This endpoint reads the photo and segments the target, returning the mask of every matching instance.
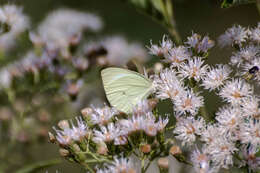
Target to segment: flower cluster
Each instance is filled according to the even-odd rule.
[[[244,167],[251,171],[259,170],[260,164],[258,154],[260,143],[260,111],[259,98],[254,89],[254,85],[250,83],[244,78],[244,74],[239,74],[239,69],[232,71],[232,58],[230,65],[219,64],[212,66],[206,64],[210,49],[211,49],[215,43],[206,36],[202,38],[200,35],[194,33],[182,46],[175,46],[171,40],[165,35],[160,45],[151,44],[149,48],[149,52],[162,58],[165,64],[161,64],[160,70],[150,75],[149,79],[152,80],[153,92],[148,100],[142,100],[136,105],[134,105],[133,110],[128,114],[123,113],[107,106],[103,108],[87,108],[82,110],[84,120],[88,127],[84,127],[83,140],[79,142],[77,140],[67,143],[67,139],[74,139],[72,131],[79,128],[73,126],[66,130],[62,126],[60,130],[55,129],[56,135],[50,137],[60,145],[62,150],[66,150],[68,154],[64,157],[70,158],[73,156],[79,157],[72,148],[76,144],[80,146],[80,152],[85,153],[84,158],[86,162],[93,157],[96,163],[107,163],[119,157],[119,153],[128,158],[134,156],[140,159],[141,162],[148,159],[148,164],[142,164],[142,171],[145,172],[154,158],[159,157],[158,164],[160,169],[168,169],[166,156],[171,155],[181,162],[188,163],[187,155],[183,153],[181,149],[178,145],[178,141],[181,141],[181,146],[192,153],[190,159],[196,171],[199,172],[211,173],[218,172],[222,169],[229,169],[233,167]],[[253,31],[246,30],[236,26],[236,29],[229,29],[225,35],[236,40],[228,43],[239,48],[249,42],[250,50],[257,50],[257,43],[253,43],[248,39],[252,37],[243,37],[240,43],[234,35],[238,34],[242,37],[238,30],[240,28],[242,32],[253,33]],[[206,110],[204,92],[213,92],[222,100],[223,104],[214,114],[209,114]],[[164,116],[159,114],[158,109],[158,103],[162,100],[167,100],[172,102],[173,115]],[[104,169],[100,169],[97,171],[109,171],[110,167],[105,164],[103,164]],[[254,61],[258,60],[258,53],[252,53]],[[169,138],[165,136],[173,128],[172,134]],[[127,166],[122,166],[125,172],[129,172]],[[63,144],[65,140],[60,140],[60,135],[65,138],[66,145]],[[237,64],[243,66],[243,61]],[[169,123],[171,119],[177,121]],[[160,146],[157,150],[155,146]],[[81,163],[79,159],[75,161]],[[221,36],[222,40],[225,36]],[[95,157],[92,153],[96,153]]]
[[[152,112],[156,104],[154,100],[144,100],[134,107],[131,115],[127,115],[112,108],[105,106],[102,108],[88,107],[82,110],[82,118],[76,118],[77,126],[72,121],[70,126],[68,121],[63,120],[58,123],[59,128],[54,128],[56,135],[50,134],[50,140],[58,144],[61,148],[60,150],[62,155],[71,160],[73,155],[78,157],[73,157],[74,161],[80,163],[84,160],[86,163],[89,161],[94,159],[96,164],[105,162],[104,169],[100,169],[99,171],[119,170],[115,172],[122,172],[122,171],[131,173],[134,170],[132,166],[129,166],[128,161],[124,159],[118,159],[122,154],[127,157],[134,153],[136,156],[143,157],[147,157],[151,158],[155,155],[162,151],[152,153],[152,151],[158,144],[156,143],[162,143],[165,129],[168,122],[169,121],[167,117],[164,118]],[[111,167],[105,164],[111,164],[111,159],[115,159]],[[67,154],[64,155],[65,149]],[[139,151],[135,150],[139,147]],[[76,151],[75,147],[79,149]]]
[[[226,31],[225,34],[221,35],[219,39],[219,45],[222,47],[227,46],[231,46],[235,48],[235,52],[234,50],[232,57],[231,55],[230,65],[234,67],[239,69],[237,75],[242,76],[247,80],[249,80],[253,79],[259,83],[260,79],[260,75],[259,71],[260,65],[260,60],[259,56],[260,52],[259,44],[260,36],[260,24],[259,24],[254,28],[247,28],[247,29],[241,26],[234,26]]]
[[[213,42],[206,38],[208,45],[203,46],[207,51],[201,51],[198,46],[194,46],[194,44],[200,45],[204,41],[193,41],[201,37],[194,33],[187,41],[184,46],[174,47],[171,41],[163,39],[163,44],[160,46],[151,45],[150,52],[154,54],[158,50],[165,50],[165,45],[167,45],[167,50],[164,54],[165,61],[170,63],[170,68],[165,68],[157,75],[153,77],[156,91],[156,97],[160,99],[170,98],[174,106],[173,108],[177,122],[173,132],[176,136],[176,139],[181,140],[183,145],[189,146],[192,149],[195,145],[195,150],[192,155],[191,159],[198,172],[217,172],[221,168],[229,168],[233,166],[242,166],[245,162],[235,161],[237,156],[241,160],[245,160],[249,169],[254,170],[260,167],[256,154],[259,147],[259,132],[260,128],[259,123],[259,100],[254,91],[254,86],[248,83],[241,74],[237,72],[238,76],[231,78],[232,68],[227,65],[218,64],[216,67],[211,67],[205,64],[208,49],[212,47]],[[258,44],[252,38],[252,34],[256,29],[250,31],[239,26],[235,26],[227,30],[225,34],[220,37],[220,42],[223,46],[228,44],[240,48],[240,52],[235,54],[244,54],[240,57],[235,61],[233,56],[231,60],[232,65],[236,62],[236,65],[244,67],[244,63],[255,62],[259,60],[258,53]],[[201,96],[202,88],[206,89],[217,94],[223,101],[226,105],[221,108],[213,115],[208,115],[205,109],[204,98]],[[169,61],[169,53],[180,49],[184,50],[181,55],[178,50],[178,64],[174,61]],[[240,152],[242,149],[251,154],[253,160],[248,159],[248,155],[240,157]],[[199,140],[201,143],[202,153],[196,145]],[[256,68],[254,75],[259,74]],[[250,44],[244,48],[246,42]],[[203,56],[199,53],[204,52]],[[250,69],[247,70],[249,74]]]

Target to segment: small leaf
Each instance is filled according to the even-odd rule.
[[[15,172],[16,173],[33,173],[43,168],[44,168],[56,165],[61,163],[62,160],[60,159],[51,159],[53,160],[42,161],[34,163],[33,164],[27,165]]]
[[[255,0],[224,0],[221,5],[222,8],[228,8],[239,5],[247,4],[251,3],[255,3],[257,1]]]

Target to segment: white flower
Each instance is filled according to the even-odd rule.
[[[211,48],[214,46],[214,41],[210,40],[208,36],[205,36],[201,41],[199,45],[198,46],[198,52],[200,53],[201,52],[205,53]]]
[[[218,125],[216,124],[208,124],[206,128],[205,127],[201,134],[200,139],[202,141],[206,143],[207,145],[211,144],[214,139],[215,138],[221,135],[222,135],[222,134],[221,130],[222,131]]]
[[[200,41],[201,37],[200,35],[196,33],[192,33],[192,36],[191,36],[187,38],[188,40],[188,41],[184,43],[187,44],[189,48],[196,48]]]
[[[158,128],[157,130],[158,126],[156,122],[155,121],[155,117],[151,114],[153,113],[150,113],[146,115],[146,119],[144,124],[142,124],[142,128],[147,135],[150,136],[156,136],[157,134]]]
[[[202,86],[206,89],[212,90],[217,89],[224,84],[224,83],[229,77],[230,72],[231,74],[231,69],[226,65],[219,64],[215,67],[217,68],[210,68],[210,71],[206,73],[206,75],[202,81],[203,81]]]
[[[152,44],[152,40],[151,43],[150,41],[151,47],[148,47],[149,51],[150,54],[158,56],[166,56],[171,48],[173,47],[173,43],[172,42],[168,37],[167,35],[164,35],[161,43],[159,44],[161,45],[158,45]]]
[[[115,157],[113,163],[112,161],[111,165],[107,166],[109,170],[110,171],[112,172],[110,173],[136,173],[135,168],[135,167],[132,162],[132,161],[126,158],[120,157],[122,158]]]
[[[257,43],[260,43],[260,23],[258,23],[258,26],[256,28],[252,29],[250,35],[250,39]]]
[[[162,99],[162,100],[165,99],[169,98],[173,99],[178,95],[184,91],[183,83],[177,78],[176,73],[173,69],[169,69],[167,68],[162,71],[161,71],[159,75],[155,75],[153,80],[153,84],[156,91],[155,93],[157,98]]]
[[[102,107],[104,108],[94,108],[94,107],[92,108],[93,112],[88,116],[90,116],[90,120],[92,124],[104,125],[108,123],[111,118],[119,112],[114,108],[111,108],[107,106]]]
[[[195,169],[197,173],[209,173],[211,172],[210,167],[210,160],[209,156],[205,153],[204,152],[200,152],[200,151],[196,146],[196,149],[192,152],[191,159],[192,162]]]
[[[117,66],[121,66],[125,65],[133,58],[137,58],[139,61],[144,62],[148,60],[148,56],[145,50],[140,44],[135,42],[131,43],[127,41],[124,37],[120,36],[114,36],[112,37],[108,37],[100,41],[100,44],[106,49],[107,53],[106,57],[109,64],[110,65]]]
[[[113,124],[114,123],[110,123],[106,126],[108,127],[102,126],[100,127],[101,131],[97,130],[92,131],[94,132],[93,142],[94,141],[95,143],[110,142],[114,140],[114,139],[120,135],[120,129]]]
[[[200,57],[196,57],[193,59],[189,59],[187,63],[182,63],[179,67],[179,73],[181,77],[186,78],[192,79],[192,78],[196,80],[196,81],[200,81],[206,74],[207,73],[208,65],[204,65],[203,66],[204,62]]]
[[[71,131],[71,138],[76,141],[79,141],[85,137],[88,133],[88,128],[86,124],[82,119],[81,117],[76,117],[77,125],[76,127],[73,123],[74,122],[71,122],[72,126]]]
[[[204,102],[204,101],[203,97],[198,95],[198,94],[192,92],[194,91],[190,90],[186,90],[188,91],[181,92],[178,96],[174,98],[173,102],[174,104],[174,110],[176,111],[177,115],[181,115],[187,113],[191,113],[189,114],[195,115],[198,111],[199,108],[203,106]]]
[[[85,123],[81,117],[76,117],[76,119],[77,125],[73,125],[75,124],[71,121],[71,127],[70,127],[68,122],[66,121],[61,121],[62,123],[60,127],[62,128],[61,130],[57,129],[54,126],[54,129],[57,135],[56,136],[57,141],[62,145],[68,145],[72,143],[72,141],[79,141],[86,137],[88,133],[88,127],[86,123]]]
[[[211,40],[210,40],[208,36],[203,37],[202,41],[201,38],[201,36],[199,34],[193,33],[191,37],[188,37],[188,41],[184,43],[187,44],[189,48],[194,48],[197,52],[198,53],[205,53],[211,48],[214,46],[214,42]]]
[[[151,105],[150,105],[148,100],[146,99],[139,101],[137,105],[133,107],[133,115],[137,116],[141,116],[146,114],[152,111],[152,109]]]
[[[226,137],[222,135],[220,136],[216,136],[213,140],[209,145],[206,145],[205,152],[210,155],[214,165],[225,168],[229,168],[228,167],[233,165],[233,158],[232,154],[234,154],[234,152],[238,150],[235,146],[235,144],[226,138]]]
[[[222,108],[216,113],[216,118],[215,118],[221,126],[219,127],[223,130],[221,131],[225,131],[229,138],[231,139],[235,134],[238,129],[239,131],[239,125],[243,122],[242,115],[243,112],[242,111],[239,107],[227,106],[226,106]]]
[[[157,131],[161,132],[161,130],[162,132],[168,123],[169,122],[169,118],[167,117],[164,119],[160,117],[159,118],[159,119],[157,123]]]
[[[260,116],[259,98],[258,98],[254,96],[250,97],[247,97],[242,100],[242,104],[241,104],[243,112],[243,116],[246,117],[250,117],[252,116],[254,118],[259,118]]]
[[[165,56],[166,59],[165,60],[166,62],[171,63],[172,68],[173,67],[177,67],[184,61],[190,59],[190,55],[186,47],[182,46],[178,46],[180,47],[175,47],[171,48]]]
[[[233,53],[233,55],[231,57],[231,65],[237,65],[238,68],[241,64],[242,64],[246,62],[248,63],[259,56],[258,54],[260,53],[260,48],[256,46],[252,45],[250,45],[240,49],[240,51]]]
[[[243,147],[243,155],[250,170],[256,171],[257,170],[260,168],[260,157],[257,157],[256,154],[259,150],[259,148],[257,147],[255,147],[251,145],[248,147],[247,145]]]
[[[32,41],[41,42],[45,43],[47,48],[50,50],[60,50],[63,56],[69,56],[68,48],[75,40],[79,41],[81,37],[82,32],[85,30],[98,31],[102,28],[103,24],[100,18],[93,14],[80,12],[72,10],[66,9],[59,9],[49,14],[46,19],[42,22],[38,28],[38,30],[36,33],[36,37],[32,32],[31,35]],[[32,39],[37,37],[37,40]]]
[[[195,142],[196,138],[196,135],[201,135],[202,132],[205,127],[205,121],[201,118],[197,119],[197,120],[193,117],[182,118],[182,117],[178,119],[177,120],[176,126],[175,128],[173,132],[173,133],[177,135],[176,138],[182,141],[182,145],[188,144],[186,145],[191,145]]]
[[[234,26],[226,30],[226,32],[222,35],[220,36],[218,40],[219,42],[218,44],[222,47],[228,46],[232,46],[236,45],[241,46],[243,42],[245,42],[248,37],[249,31],[245,29],[247,28],[242,27],[239,25],[234,25]]]
[[[232,104],[240,104],[243,98],[251,96],[253,94],[253,90],[251,86],[243,80],[239,79],[234,79],[231,81],[227,81],[223,88],[220,91],[219,95],[226,101]]]
[[[0,22],[3,23],[7,24],[10,28],[10,31],[6,32],[8,33],[3,33],[0,37],[0,48],[4,49],[8,49],[12,47],[14,45],[16,37],[27,29],[29,28],[29,18],[25,15],[23,13],[23,9],[14,5],[5,5],[0,8]]]
[[[121,126],[121,133],[126,134],[132,133],[134,132],[143,130],[143,127],[146,122],[146,120],[145,116],[132,116],[132,117],[126,120],[120,120],[119,122],[119,126]]]
[[[241,125],[240,130],[240,137],[241,143],[246,144],[250,144],[256,147],[259,147],[260,145],[260,124],[259,120],[253,119],[251,119],[247,122],[245,122]]]

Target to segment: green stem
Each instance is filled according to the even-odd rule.
[[[164,14],[168,24],[168,27],[166,24],[166,26],[168,30],[168,31],[175,40],[176,44],[181,44],[181,38],[177,29],[176,26],[174,15],[173,6],[171,0],[166,0],[166,2],[164,6]]]
[[[146,172],[145,167],[145,162],[143,158],[141,160],[141,172],[144,173]]]
[[[176,28],[177,27],[171,26],[172,27],[168,28],[168,31],[172,36],[174,38],[177,45],[181,44],[181,38]]]
[[[95,171],[86,163],[82,163],[83,166],[86,166],[84,167],[92,173],[95,173]]]

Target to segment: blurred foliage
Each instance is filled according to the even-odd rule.
[[[227,8],[239,5],[247,4],[252,3],[256,3],[256,0],[224,0],[221,5],[223,9],[224,8]]]

